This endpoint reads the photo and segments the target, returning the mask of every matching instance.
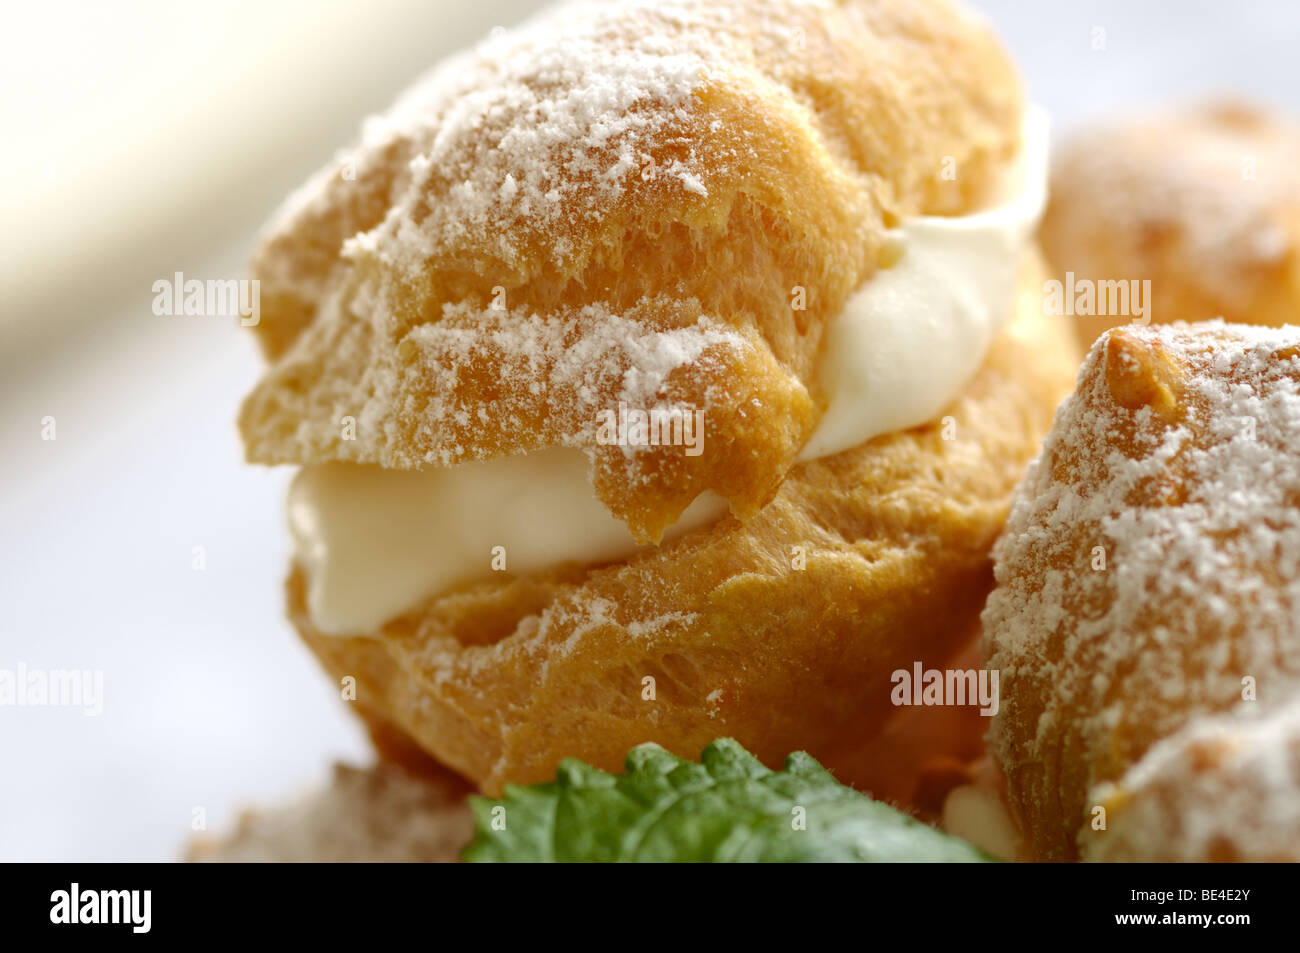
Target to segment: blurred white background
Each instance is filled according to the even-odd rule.
[[[410,79],[443,55],[541,6],[531,0],[314,0],[5,2],[0,35],[0,208],[0,455],[0,668],[102,669],[105,699],[99,718],[71,709],[0,706],[0,860],[158,860],[178,857],[197,807],[205,810],[209,830],[228,829],[240,804],[279,802],[325,778],[331,760],[368,758],[363,736],[282,617],[281,586],[288,559],[281,500],[288,474],[245,466],[232,422],[238,402],[260,370],[252,339],[224,319],[154,316],[151,283],[179,271],[201,278],[240,277],[258,227],[282,197],[352,137],[362,116],[383,107]],[[1058,137],[1093,116],[1225,92],[1288,109],[1300,84],[1300,4],[1289,2],[986,0],[980,3],[1021,63],[1034,97],[1052,112]],[[44,417],[55,417],[57,440],[42,440]],[[192,569],[196,545],[206,552],[206,570]]]

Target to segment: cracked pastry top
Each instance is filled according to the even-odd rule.
[[[261,283],[262,319],[257,331],[271,367],[241,409],[240,426],[251,461],[308,465],[342,461],[399,470],[442,468],[564,446],[585,451],[599,502],[641,542],[658,540],[702,492],[711,491],[743,522],[771,498],[818,425],[828,400],[817,370],[829,324],[890,257],[889,230],[919,216],[963,216],[995,198],[1021,145],[1023,95],[1014,70],[984,23],[940,2],[780,2],[643,2],[562,6],[436,67],[284,205],[264,233],[252,270]],[[597,413],[620,405],[701,408],[708,422],[701,454],[605,445],[596,440]]]
[[[1061,406],[1051,434],[1018,491],[1005,531],[994,552],[997,583],[982,616],[985,664],[1002,672],[1002,707],[993,721],[990,742],[1007,778],[1009,796],[1040,858],[1058,860],[1115,854],[1110,834],[1091,825],[1095,808],[1110,803],[1113,817],[1129,793],[1162,787],[1166,769],[1136,769],[1151,755],[1199,748],[1192,726],[1210,715],[1231,716],[1243,738],[1282,749],[1289,743],[1248,727],[1291,702],[1300,687],[1298,613],[1300,609],[1300,327],[1273,329],[1210,322],[1111,330],[1096,341],[1079,375],[1078,391]],[[1151,832],[1144,842],[1126,825],[1126,850],[1145,843],[1149,852],[1128,859],[1167,859],[1180,851]],[[1211,860],[1211,837],[1197,839]],[[1294,712],[1279,733],[1294,733]]]

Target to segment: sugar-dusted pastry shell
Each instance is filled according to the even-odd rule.
[[[1027,260],[1018,314],[996,341],[984,365],[940,420],[795,467],[768,504],[745,524],[730,516],[616,565],[573,567],[446,592],[379,630],[348,638],[320,635],[304,610],[304,577],[295,569],[288,586],[291,618],[334,679],[356,678],[356,707],[374,723],[396,725],[441,761],[493,793],[505,783],[549,780],[559,759],[573,755],[607,769],[617,769],[631,745],[653,740],[686,757],[718,736],[731,736],[774,765],[792,750],[807,750],[836,768],[836,755],[855,740],[871,737],[891,712],[891,672],[918,662],[939,667],[968,639],[991,585],[989,551],[1003,525],[1010,495],[1075,374],[1076,362],[1069,325],[1040,313],[1041,266]]]
[[[1087,348],[1104,329],[1133,322],[1163,323],[1214,319],[1275,326],[1298,320],[1300,302],[1300,125],[1285,117],[1241,104],[1221,103],[1142,115],[1084,127],[1069,140],[1053,161],[1050,202],[1039,235],[1057,280],[1071,273],[1076,282],[1150,282],[1145,315],[1130,306],[1128,314],[1074,315],[1083,347]]]
[[[850,0],[846,2],[634,0],[557,8],[436,68],[286,204],[264,234],[252,271],[261,282],[261,339],[272,366],[244,405],[239,421],[250,460],[266,463],[364,462],[409,469],[519,453],[558,443],[591,451],[597,495],[642,539],[654,539],[705,488],[727,497],[739,518],[750,519],[773,495],[818,420],[816,361],[825,325],[878,266],[883,230],[912,215],[963,213],[989,197],[1019,145],[1023,93],[1010,62],[984,22],[940,0]],[[634,407],[662,403],[705,410],[708,438],[699,457],[650,448],[632,456],[596,440],[598,414],[621,403]]]
[[[1080,373],[1077,391],[1062,407],[1041,454],[1020,488],[995,556],[997,585],[983,615],[985,664],[1000,671],[1001,710],[993,720],[992,748],[1007,778],[1008,795],[1039,858],[1059,860],[1085,855],[1115,857],[1142,843],[1129,828],[1123,849],[1105,844],[1123,790],[1163,783],[1139,767],[1159,742],[1186,730],[1175,757],[1200,757],[1207,749],[1191,726],[1208,714],[1236,718],[1243,737],[1255,731],[1245,726],[1300,698],[1300,327],[1269,328],[1211,323],[1111,330],[1096,342]],[[1127,859],[1157,859],[1178,852],[1154,838],[1150,852]],[[1196,767],[1185,762],[1172,770],[1190,778]]]

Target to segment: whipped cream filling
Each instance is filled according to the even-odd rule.
[[[627,528],[598,501],[588,481],[588,458],[578,449],[555,447],[528,454],[423,471],[404,471],[342,463],[305,467],[294,479],[289,496],[289,521],[298,559],[308,579],[307,607],[316,628],[328,635],[366,634],[438,592],[500,573],[526,574],[568,562],[596,563],[628,557],[639,548]],[[723,516],[727,501],[709,492],[699,495],[664,536],[665,541]]]
[[[574,448],[551,448],[529,454],[422,471],[402,471],[340,463],[306,467],[296,476],[289,494],[289,521],[298,559],[308,581],[307,607],[316,629],[330,635],[366,634],[439,592],[500,573],[523,574],[570,562],[595,563],[627,558],[639,549],[629,530],[596,499],[588,480],[586,455]],[[1018,270],[1046,202],[1047,128],[1045,113],[1032,106],[1027,110],[1021,153],[1004,183],[1003,193],[990,209],[962,217],[922,216],[904,222],[887,236],[886,257],[891,263],[867,280],[828,327],[818,370],[826,407],[818,426],[799,455],[800,462],[839,453],[883,434],[932,421],[962,390],[981,365],[991,343],[1015,305]],[[722,517],[726,501],[705,492],[664,536],[667,540]]]
[[[918,216],[887,234],[886,256],[893,264],[876,272],[848,300],[843,310],[827,328],[818,374],[828,404],[817,428],[800,453],[800,461],[841,453],[879,435],[916,426],[934,419],[958,395],[980,367],[996,334],[1013,312],[1022,258],[1042,215],[1047,196],[1048,134],[1046,113],[1032,105],[1026,110],[1021,153],[1002,185],[1002,194],[990,209],[960,217]]]

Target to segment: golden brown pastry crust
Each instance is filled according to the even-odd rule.
[[[986,759],[985,737],[989,720],[972,706],[913,706],[896,708],[872,735],[850,734],[837,749],[825,755],[826,763],[833,765],[836,778],[876,799],[887,802],[932,824],[941,821],[944,800],[954,788],[974,782],[977,763]],[[955,654],[948,658],[928,657],[922,661],[925,667],[964,670],[980,669],[982,662],[978,652],[979,631],[977,625]]]
[[[940,665],[968,637],[990,585],[988,551],[1005,518],[1008,497],[1075,372],[1075,357],[1066,323],[1040,315],[1041,266],[1026,267],[1018,315],[998,339],[981,370],[949,410],[951,438],[943,421],[879,438],[851,451],[795,466],[772,501],[745,525],[730,517],[620,563],[589,569],[574,567],[449,592],[364,638],[332,638],[315,632],[305,610],[303,576],[295,569],[288,586],[292,620],[333,677],[355,676],[358,708],[371,719],[395,723],[439,759],[493,793],[505,783],[547,780],[562,757],[571,755],[616,770],[630,746],[650,740],[688,756],[719,735],[733,736],[771,764],[798,748],[830,760],[849,738],[868,738],[890,713],[890,674],[919,660]],[[805,547],[805,569],[793,569],[794,546]],[[643,699],[646,676],[654,678],[655,698]]]
[[[245,404],[239,422],[251,461],[305,464],[341,459],[408,469],[524,452],[554,443],[582,446],[592,454],[597,494],[641,538],[655,540],[697,494],[708,488],[728,498],[737,517],[748,520],[771,498],[819,418],[815,365],[824,326],[876,267],[884,230],[906,216],[969,212],[990,194],[1019,145],[1021,89],[1013,68],[985,24],[940,0],[645,2],[553,10],[531,27],[499,37],[435,70],[285,206],[264,236],[252,272],[262,283],[260,337],[273,366]],[[650,448],[631,457],[595,441],[596,414],[630,397],[706,410],[707,439],[700,457]],[[626,370],[646,364],[661,369],[630,384]],[[355,439],[348,439],[344,418],[355,419]],[[800,288],[807,310],[791,310]]]
[[[983,615],[985,664],[1000,671],[1001,709],[992,724],[991,744],[1006,777],[1010,800],[1039,859],[1066,860],[1080,855],[1154,861],[1181,850],[1154,832],[1144,839],[1141,823],[1123,822],[1123,844],[1107,842],[1120,818],[1100,816],[1098,808],[1147,816],[1132,805],[1168,803],[1170,765],[1190,778],[1199,742],[1174,742],[1178,755],[1151,755],[1152,747],[1214,713],[1233,718],[1239,731],[1300,695],[1300,382],[1300,328],[1274,330],[1216,323],[1112,330],[1098,339],[1080,373],[1078,390],[1062,407],[1040,457],[1023,483],[995,553],[996,588]],[[1219,850],[1207,836],[1204,860]]]
[[[1240,104],[1211,104],[1089,127],[1075,136],[1055,157],[1051,182],[1051,199],[1040,230],[1042,247],[1058,279],[1068,272],[1089,281],[1150,280],[1149,319],[1155,323],[1223,318],[1230,322],[1276,326],[1295,321],[1300,305],[1300,127],[1286,118]],[[1104,329],[1129,323],[1130,316],[1076,317],[1081,343],[1087,348]]]

